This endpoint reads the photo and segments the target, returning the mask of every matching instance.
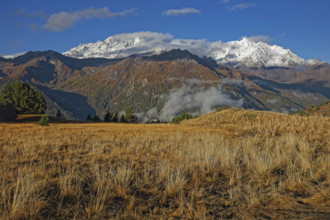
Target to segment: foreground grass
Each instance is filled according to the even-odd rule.
[[[0,124],[0,218],[7,219],[47,218],[56,219],[65,219],[69,218],[82,219],[136,218],[156,219],[181,218],[195,219],[212,218],[299,218],[317,219],[330,217],[330,188],[329,184],[330,152],[330,118],[290,116],[280,114],[230,109],[186,121],[179,125],[75,124],[52,124],[46,128],[31,124]]]

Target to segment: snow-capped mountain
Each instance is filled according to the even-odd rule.
[[[261,41],[257,42],[253,41],[248,38],[244,37],[239,41],[232,41],[225,43],[223,49],[224,51],[212,54],[215,59],[223,63],[228,63],[234,66],[239,66],[244,65],[248,67],[255,66],[263,66],[267,67],[276,66],[285,67],[294,65],[298,64],[302,64],[306,62],[288,49],[275,45],[270,45],[266,43]]]
[[[278,67],[285,67],[293,65],[307,63],[288,49],[275,45],[271,45],[261,41],[257,41],[253,38],[244,37],[238,41],[232,41],[224,43],[221,41],[211,42],[204,39],[200,40],[188,39],[174,39],[173,35],[153,32],[137,32],[111,36],[103,41],[99,41],[95,43],[82,44],[64,53],[64,55],[76,58],[117,58],[126,57],[135,54],[158,54],[164,50],[179,49],[185,49],[199,56],[210,56],[220,63],[230,64],[235,67],[243,67],[262,66],[269,67],[273,66]]]
[[[1,55],[1,57],[8,59],[12,59],[25,54],[27,52],[21,52],[19,53],[7,55]]]

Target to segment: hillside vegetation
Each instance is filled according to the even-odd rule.
[[[302,116],[319,115],[326,116],[330,117],[330,101],[328,101],[324,103],[319,105],[314,106],[310,106],[302,111],[300,111],[294,114],[302,115]]]
[[[178,124],[154,124],[150,125],[98,123],[80,124],[53,124],[43,127],[30,123],[20,124],[0,124],[0,219],[7,219],[69,219],[106,219],[110,218],[133,219],[162,219],[177,218],[192,219],[233,218],[246,219],[250,218],[269,219],[289,218],[302,219],[330,219],[330,159],[330,117],[308,117],[235,109],[226,109],[193,119],[189,119]]]

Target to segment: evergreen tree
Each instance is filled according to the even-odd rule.
[[[124,114],[123,114],[120,119],[120,122],[123,123],[127,122]]]
[[[112,114],[108,111],[104,117],[104,120],[102,121],[107,122],[111,122],[112,116]]]
[[[115,112],[112,116],[111,121],[114,122],[118,122],[118,112]]]
[[[93,117],[93,121],[97,122],[101,121],[99,117],[96,115]]]
[[[92,121],[93,119],[91,115],[92,114],[88,114],[87,118],[85,119],[88,121]]]
[[[61,109],[57,109],[56,118],[60,118],[58,119],[62,118],[62,114],[60,110]]]
[[[46,110],[46,102],[41,92],[40,91],[36,92],[30,85],[19,81],[12,82],[14,83],[4,85],[0,93],[0,103],[4,105],[10,105],[15,109],[18,114],[44,114]]]

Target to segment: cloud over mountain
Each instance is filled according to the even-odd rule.
[[[247,38],[252,41],[257,43],[260,42],[264,42],[269,44],[273,39],[268,36],[262,35],[257,35],[248,37]]]
[[[89,58],[94,57],[115,58],[126,57],[135,54],[158,54],[165,50],[178,49],[187,50],[201,57],[204,56],[211,57],[220,63],[225,63],[236,67],[239,66],[279,66],[283,67],[297,64],[301,64],[305,61],[293,53],[289,50],[276,45],[269,45],[270,38],[266,36],[260,36],[244,37],[238,41],[231,41],[224,43],[221,41],[215,41],[211,42],[205,39],[178,39],[169,34],[153,32],[136,32],[111,36],[103,41],[99,41],[95,43],[82,44],[64,53],[65,55],[77,58]]]
[[[243,107],[243,99],[237,100],[232,99],[229,95],[224,93],[221,84],[216,87],[204,88],[200,86],[193,85],[200,82],[196,81],[194,82],[190,82],[186,84],[179,89],[171,92],[167,101],[164,106],[160,111],[160,115],[159,119],[162,121],[168,121],[177,115],[184,111],[193,112],[200,114],[204,114],[208,113],[212,111],[217,107],[223,105],[227,105],[231,107]]]
[[[202,81],[196,80],[186,80],[184,84],[180,88],[172,90],[170,94],[165,97],[166,101],[162,109],[158,111],[155,107],[151,109],[145,113],[141,112],[137,114],[139,121],[144,122],[150,121],[150,119],[158,119],[163,122],[167,122],[172,120],[176,116],[185,111],[199,115],[205,114],[215,110],[218,107],[224,105],[241,108],[243,105],[243,99],[234,99],[227,94],[223,91],[221,82],[218,86],[206,88],[202,86]]]

